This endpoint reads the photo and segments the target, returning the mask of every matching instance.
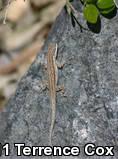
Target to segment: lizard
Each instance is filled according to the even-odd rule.
[[[52,145],[52,135],[55,121],[56,109],[56,96],[58,77],[58,67],[62,67],[64,65],[61,65],[59,66],[56,61],[57,53],[58,49],[57,51],[57,44],[53,44],[55,43],[51,44],[50,44],[48,48],[47,59],[47,64],[48,80],[49,90],[50,102],[52,114],[51,117],[51,124],[49,134],[49,144]],[[63,89],[63,87],[58,88],[61,89]]]

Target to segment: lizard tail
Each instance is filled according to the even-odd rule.
[[[52,113],[52,118],[51,116],[52,120],[51,118],[51,123],[49,135],[49,143],[51,147],[52,145],[52,137],[53,131],[55,120],[55,110],[53,108]]]

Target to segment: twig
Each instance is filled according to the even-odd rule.
[[[67,13],[71,16],[73,16],[74,19],[79,26],[82,33],[82,29],[87,30],[89,30],[87,28],[83,27],[77,19],[76,15],[74,14],[78,14],[78,12],[72,5],[69,1],[70,0],[66,0],[66,6],[71,10],[69,12],[71,13]]]
[[[8,0],[8,5],[7,3],[5,14],[3,22],[3,24],[6,24],[6,22],[8,11],[11,1],[12,0]]]

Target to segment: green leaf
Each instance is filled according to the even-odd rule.
[[[114,6],[115,6],[115,4],[113,0],[98,0],[96,5],[98,5],[96,6],[100,9],[105,9],[110,8]]]
[[[83,12],[84,14],[85,19],[89,22],[95,24],[97,21],[99,14],[99,12],[95,5],[91,4],[87,4],[84,8]]]
[[[115,8],[115,6],[113,6],[107,9],[101,10],[100,9],[100,13],[103,14],[108,14],[114,10]]]
[[[98,1],[96,0],[87,0],[84,2],[89,3],[90,3],[94,4]]]

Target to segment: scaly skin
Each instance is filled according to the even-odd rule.
[[[56,89],[57,83],[58,73],[58,69],[56,63],[57,48],[57,44],[50,44],[48,50],[47,59],[47,63],[48,77],[49,89],[50,97],[50,101],[52,113],[52,116],[50,129],[49,140],[49,144],[52,145],[52,134],[54,126],[55,121],[56,107]]]

